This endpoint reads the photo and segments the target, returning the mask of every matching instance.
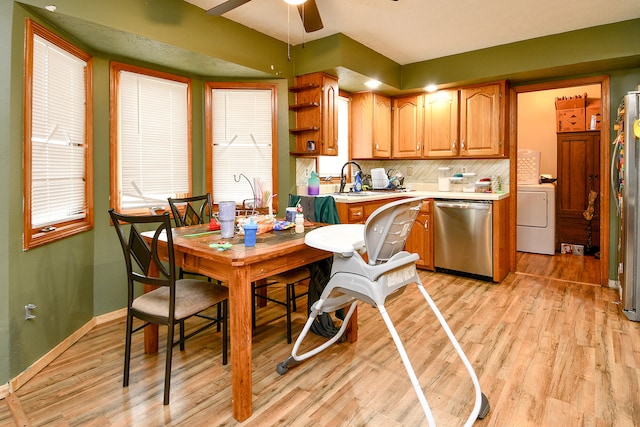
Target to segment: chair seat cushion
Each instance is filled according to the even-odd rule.
[[[223,286],[200,280],[192,279],[176,280],[175,319],[178,320],[184,319],[200,312],[228,298],[228,289]],[[160,287],[144,294],[135,299],[131,307],[135,310],[156,316],[165,317],[169,316],[169,287]]]

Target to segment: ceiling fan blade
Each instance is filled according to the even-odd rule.
[[[206,13],[210,15],[219,16],[240,6],[252,0],[228,0],[208,10]]]
[[[306,32],[313,32],[322,29],[323,25],[317,5],[315,0],[308,0],[302,4],[297,6],[303,22],[304,27]]]

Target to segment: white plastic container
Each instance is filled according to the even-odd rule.
[[[438,169],[439,173],[438,182],[438,190],[443,192],[447,192],[450,191],[450,172],[451,168],[449,167],[439,167]]]
[[[372,185],[373,189],[383,189],[387,188],[389,184],[389,180],[387,174],[383,168],[375,168],[371,170]]]

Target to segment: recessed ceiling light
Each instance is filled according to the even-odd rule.
[[[51,12],[55,12],[56,10],[56,6],[54,5],[49,5],[45,6],[45,9]]]
[[[298,5],[302,4],[306,2],[306,0],[283,0],[287,3],[293,5]]]
[[[437,91],[437,86],[434,84],[429,84],[423,89],[428,92],[433,92]]]
[[[366,82],[365,83],[366,86],[372,89],[374,89],[380,86],[381,84],[381,82],[377,80],[373,79]]]

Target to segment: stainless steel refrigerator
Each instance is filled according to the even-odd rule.
[[[639,195],[640,185],[639,177],[640,135],[640,117],[639,113],[640,91],[640,86],[638,91],[629,92],[625,95],[622,102],[618,108],[618,117],[615,125],[616,135],[613,142],[615,146],[612,158],[611,177],[612,194],[616,202],[619,228],[618,251],[618,276],[622,293],[621,308],[626,317],[634,321],[640,321],[640,282],[639,278],[640,268],[639,264],[640,252],[640,227],[638,209],[640,205]]]

